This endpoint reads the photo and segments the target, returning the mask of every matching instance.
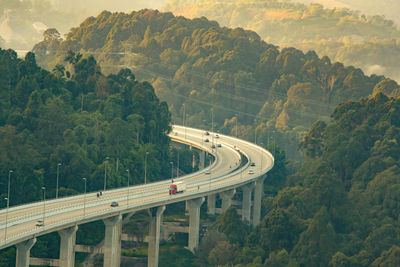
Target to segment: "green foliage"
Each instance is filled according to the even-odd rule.
[[[231,207],[218,217],[215,223],[215,226],[219,232],[223,233],[227,236],[229,241],[232,243],[244,244],[247,234],[247,233],[239,215],[234,207]]]
[[[270,194],[262,201],[266,212],[259,225],[248,234],[244,243],[233,242],[229,239],[231,246],[221,243],[219,249],[234,258],[233,264],[240,266],[259,266],[255,259],[259,259],[266,266],[344,266],[348,267],[361,266],[397,266],[399,258],[400,235],[399,212],[400,195],[399,138],[399,123],[392,115],[399,107],[400,99],[388,97],[380,93],[364,98],[357,102],[348,101],[339,105],[333,113],[331,123],[317,121],[299,144],[306,156],[306,160],[297,172],[287,177],[286,187],[279,190],[276,195]],[[226,214],[217,219],[219,229],[233,229],[234,213],[230,211],[229,221]],[[214,252],[214,261],[219,264],[231,264],[226,258],[217,258]],[[271,143],[269,151],[274,151],[275,144]],[[285,168],[285,164],[281,163],[278,168]],[[282,170],[275,173],[285,176]],[[199,255],[200,259],[205,258],[204,254]]]
[[[209,0],[198,0],[194,2],[187,0],[172,0],[163,8],[176,14],[191,18],[204,16],[212,20],[218,21],[222,26],[233,27],[241,27],[255,31],[265,40],[281,47],[295,46],[305,52],[313,50],[322,56],[329,56],[332,60],[359,67],[369,74],[387,75],[398,80],[400,40],[400,32],[393,19],[398,25],[400,21],[396,12],[400,6],[396,0],[383,3],[379,3],[373,0],[366,1],[358,0],[338,0],[334,1],[318,0],[300,0],[294,1],[258,0],[251,1],[233,0],[224,0],[216,2]],[[313,68],[314,64],[305,69],[308,75],[318,75],[318,69]],[[380,14],[391,14],[390,21]],[[287,64],[291,68],[297,64]],[[360,14],[359,10],[365,14]]]
[[[259,142],[269,143],[272,136],[290,158],[300,158],[297,149],[297,143],[315,120],[328,121],[330,114],[338,103],[351,99],[355,100],[379,91],[383,91],[388,94],[397,94],[397,84],[380,76],[367,77],[361,70],[353,67],[345,67],[340,63],[332,63],[328,57],[319,58],[316,53],[312,51],[305,53],[294,48],[279,48],[263,41],[256,33],[238,28],[234,29],[222,28],[216,22],[201,18],[192,20],[152,10],[140,10],[128,14],[103,12],[96,17],[87,18],[78,28],[71,29],[64,41],[58,43],[58,47],[51,46],[46,40],[36,46],[33,51],[52,49],[56,51],[50,55],[39,53],[38,60],[42,66],[52,69],[66,60],[71,63],[65,68],[78,83],[71,92],[75,100],[74,105],[75,109],[82,105],[88,110],[95,110],[99,104],[91,100],[96,96],[103,100],[106,95],[116,93],[107,84],[105,79],[99,75],[93,58],[80,59],[81,53],[85,55],[94,54],[99,64],[106,73],[117,73],[121,65],[133,68],[138,79],[144,79],[152,81],[158,96],[169,104],[174,120],[180,124],[184,111],[186,124],[210,128],[213,119],[215,128],[230,134],[253,140],[253,135]],[[335,20],[347,20],[357,15],[349,11],[333,15],[333,11],[315,8],[312,12],[304,6],[298,5],[292,9],[300,8],[305,15],[305,20],[318,21],[315,16],[320,13],[324,19],[334,16]],[[122,116],[125,120],[125,110],[119,109],[120,103],[111,95],[104,107],[106,116]],[[271,1],[266,1],[258,6],[257,13],[261,5],[270,5],[274,10],[280,7],[287,8],[293,4]],[[397,31],[393,27],[384,26],[376,32],[396,35]],[[372,21],[360,20],[357,25],[374,25]],[[152,111],[152,107],[142,110],[144,115]],[[76,97],[81,93],[87,94],[84,99]],[[146,98],[147,94],[140,94],[136,99]],[[289,30],[295,33],[303,30]],[[279,27],[279,35],[284,30]],[[93,76],[97,77],[97,82],[93,81]],[[350,148],[357,144],[349,143]]]
[[[195,256],[189,251],[185,248],[172,245],[168,245],[160,247],[159,264],[160,267],[164,267],[185,266],[191,266],[195,267],[199,266],[195,263]]]
[[[131,71],[126,68],[115,75],[104,76],[93,57],[83,58],[81,54],[69,53],[67,59],[73,66],[73,74],[68,80],[63,77],[64,66],[58,65],[54,74],[37,67],[34,53],[27,53],[25,60],[20,60],[12,50],[0,50],[0,69],[4,70],[1,75],[0,84],[1,89],[0,100],[1,115],[0,124],[1,162],[0,167],[2,188],[6,190],[7,186],[8,170],[14,170],[11,179],[11,192],[10,201],[11,205],[39,200],[41,193],[40,186],[46,186],[48,199],[54,197],[55,192],[57,164],[61,163],[59,176],[60,196],[75,194],[83,190],[82,176],[88,178],[88,191],[98,190],[103,187],[104,168],[108,174],[108,187],[117,187],[126,184],[126,168],[131,170],[131,184],[142,182],[144,169],[144,153],[149,152],[148,176],[151,181],[163,175],[162,167],[169,155],[169,141],[166,135],[169,131],[170,116],[167,105],[156,98],[153,87],[149,83],[136,81]],[[105,157],[109,157],[108,163],[105,167]],[[46,35],[56,34],[53,30]],[[3,189],[2,196],[7,193]]]

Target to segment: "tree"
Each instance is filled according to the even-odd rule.
[[[221,265],[230,264],[233,262],[234,256],[234,246],[229,243],[225,241],[221,241],[211,250],[208,257],[208,261],[213,265]]]
[[[399,266],[400,264],[400,247],[396,246],[392,246],[389,250],[382,252],[381,256],[374,261],[371,266],[375,267],[392,267]]]
[[[300,265],[309,266],[327,266],[332,255],[337,247],[336,234],[331,224],[329,216],[326,207],[322,207],[316,214],[307,229],[307,230],[302,233],[298,242],[291,253],[291,256],[295,258]]]
[[[215,223],[216,228],[221,232],[225,234],[230,242],[236,244],[236,243],[240,244],[244,244],[247,234],[247,233],[239,215],[237,213],[236,209],[233,207],[231,207],[218,217]]]

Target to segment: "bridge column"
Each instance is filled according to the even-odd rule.
[[[16,245],[17,250],[16,255],[16,267],[29,267],[30,259],[30,251],[36,242],[37,241],[36,238],[32,238],[32,239],[27,240],[17,244]]]
[[[150,208],[149,211],[149,215],[151,216],[150,221],[149,237],[148,250],[148,267],[158,267],[159,253],[160,231],[161,226],[162,222],[162,215],[166,208],[166,206],[164,205],[156,208]]]
[[[120,267],[121,249],[121,241],[122,223],[122,219],[121,215],[120,215],[109,218],[103,220],[105,227],[105,236],[103,249],[104,251],[104,258],[103,267]]]
[[[206,212],[210,215],[215,215],[216,207],[216,194],[210,194],[209,196],[208,194],[207,201],[208,211]]]
[[[242,187],[243,192],[242,211],[242,221],[246,221],[250,223],[251,221],[251,203],[252,191],[254,187],[254,186],[253,182]]]
[[[194,252],[194,249],[198,247],[199,241],[200,219],[200,208],[204,201],[204,197],[193,199],[187,201],[189,210],[189,234],[188,247],[190,251]]]
[[[253,226],[257,226],[260,222],[261,212],[261,205],[263,193],[264,181],[266,177],[266,176],[262,177],[259,177],[255,182],[254,198],[253,211],[253,223],[252,221]]]
[[[220,193],[219,194],[222,200],[222,204],[221,208],[222,212],[226,211],[231,205],[232,199],[235,193],[235,189],[231,189]]]
[[[66,229],[65,229],[58,231],[61,240],[60,241],[60,257],[59,266],[62,267],[74,267],[75,265],[75,250],[74,252],[76,237],[76,233],[78,229],[77,225],[74,226]]]
[[[199,159],[199,170],[204,169],[205,165],[205,151],[200,151],[199,154],[200,154]]]

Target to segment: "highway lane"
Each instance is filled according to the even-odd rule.
[[[37,236],[76,224],[93,221],[122,213],[126,213],[160,205],[177,202],[195,197],[207,195],[211,192],[220,192],[238,185],[246,183],[257,177],[257,172],[253,175],[248,174],[249,163],[242,168],[245,170],[234,170],[239,166],[240,156],[236,151],[237,148],[249,158],[256,163],[256,167],[251,167],[255,169],[259,166],[261,174],[273,167],[273,160],[269,152],[242,140],[240,141],[224,135],[214,139],[223,146],[212,151],[211,143],[205,143],[204,131],[190,128],[186,128],[186,139],[183,127],[175,126],[171,134],[171,138],[186,142],[190,142],[193,146],[202,147],[215,155],[216,161],[210,168],[211,175],[204,174],[208,169],[177,179],[187,182],[187,189],[185,193],[172,196],[168,194],[169,179],[160,182],[144,185],[129,187],[129,194],[127,188],[109,190],[98,200],[95,193],[87,193],[86,197],[82,195],[54,200],[46,201],[44,227],[37,227],[35,223],[43,217],[43,202],[39,202],[17,207],[10,208],[8,214],[7,243],[4,242],[5,214],[5,210],[0,211],[0,248],[14,244],[33,236]],[[112,201],[119,201],[119,207],[109,207]],[[214,133],[207,137],[212,141]],[[261,155],[265,155],[263,161]]]

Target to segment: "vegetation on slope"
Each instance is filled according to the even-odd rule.
[[[370,94],[375,90],[381,90],[388,94],[397,94],[395,82],[380,76],[366,77],[361,70],[353,67],[345,67],[340,63],[332,63],[328,57],[319,58],[312,50],[305,54],[299,50],[292,48],[279,49],[275,46],[265,43],[256,33],[239,28],[233,29],[219,27],[217,23],[203,18],[191,20],[152,10],[144,10],[128,14],[103,12],[99,16],[87,18],[78,28],[72,29],[65,41],[48,38],[35,46],[34,50],[38,56],[38,61],[50,68],[62,62],[69,50],[94,54],[101,65],[108,71],[116,71],[121,65],[133,68],[138,77],[151,80],[159,97],[168,102],[175,120],[180,124],[184,118],[185,124],[210,127],[213,120],[216,129],[253,140],[256,136],[259,143],[267,144],[273,136],[277,136],[277,141],[292,158],[296,151],[297,141],[308,127],[317,119],[328,120],[331,112],[338,103],[350,99],[357,99]]]
[[[93,57],[84,58],[79,54],[70,53],[68,59],[71,65],[72,74],[64,71],[64,66],[58,65],[51,73],[38,67],[33,53],[27,53],[25,60],[18,59],[14,50],[0,50],[0,169],[1,199],[7,198],[7,189],[9,170],[14,170],[11,174],[11,185],[10,204],[14,205],[41,199],[42,194],[41,187],[46,186],[46,198],[54,198],[56,189],[57,166],[59,162],[59,178],[60,196],[81,192],[85,189],[82,177],[87,177],[88,191],[101,190],[104,185],[104,172],[107,171],[107,188],[113,188],[127,184],[127,169],[130,170],[131,184],[143,182],[145,151],[149,152],[147,166],[147,174],[150,181],[168,175],[169,139],[166,135],[170,129],[170,115],[167,104],[159,101],[152,86],[146,82],[138,82],[130,70],[124,68],[115,75],[106,76],[101,73],[100,68]],[[5,206],[5,201],[1,201],[1,207]]]
[[[315,122],[308,133],[300,144],[308,158],[300,171],[288,177],[287,186],[279,191],[278,195],[264,199],[264,216],[260,225],[248,233],[233,207],[217,219],[216,227],[225,237],[214,233],[203,239],[199,249],[199,261],[205,266],[330,266],[397,266],[400,261],[400,200],[400,99],[387,97],[380,93],[370,98],[365,98],[358,102],[345,102],[335,109],[332,122],[327,124],[321,121]]]
[[[361,68],[369,74],[384,74],[395,79],[400,79],[398,74],[400,58],[399,54],[400,48],[400,32],[394,22],[376,14],[370,14],[371,16],[360,15],[358,11],[343,8],[325,9],[319,4],[303,5],[296,1],[260,0],[224,0],[220,1],[202,0],[191,1],[187,0],[174,0],[165,6],[164,10],[172,11],[176,15],[182,15],[189,18],[205,16],[220,23],[224,26],[233,27],[241,27],[256,31],[264,40],[283,47],[293,46],[303,51],[314,50],[321,56],[328,56],[333,60]],[[393,3],[378,3],[374,5],[386,6]],[[370,12],[376,12],[376,9],[370,9]]]

